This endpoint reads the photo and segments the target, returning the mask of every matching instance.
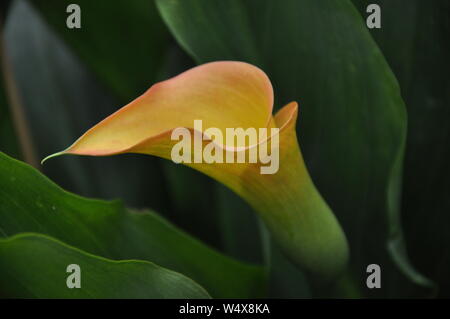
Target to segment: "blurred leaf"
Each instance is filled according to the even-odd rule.
[[[17,85],[26,114],[38,158],[43,158],[56,150],[67,147],[75,137],[91,125],[116,109],[121,103],[117,101],[100,86],[80,62],[43,22],[32,7],[22,0],[12,5],[5,33],[5,39]],[[153,159],[131,156],[112,159],[103,158],[98,160],[67,158],[43,167],[44,173],[63,187],[84,196],[106,198],[104,199],[123,198],[127,205],[138,207],[151,207],[164,213],[170,209],[165,206],[168,199],[164,183],[164,178],[159,167],[159,162]],[[141,178],[146,175],[152,178]],[[127,164],[127,169],[122,168]]]
[[[0,3],[0,23],[3,24],[7,16],[8,11],[11,3],[11,0],[5,0]]]
[[[11,115],[4,91],[3,81],[0,78],[0,151],[8,153],[17,158],[19,158],[21,153],[19,149],[19,145],[16,136]]]
[[[282,253],[277,245],[272,240],[268,244],[268,249],[270,253],[268,264],[271,270],[271,274],[269,284],[270,297],[275,298],[285,298],[290,299],[295,298],[299,298],[303,299],[312,297],[312,293],[305,275],[296,268],[296,266],[287,259]]]
[[[4,72],[3,67],[0,66],[0,135],[0,151],[7,152],[16,157],[20,156],[19,146],[14,129],[13,122],[6,95],[4,81]],[[4,28],[6,19],[10,7],[11,1],[7,0],[0,3],[0,41],[3,41],[0,45],[0,50],[4,48]]]
[[[123,1],[95,0],[80,0],[76,2],[81,8],[81,29],[69,29],[66,24],[66,20],[69,14],[65,8],[74,1],[68,0],[29,0],[40,11],[47,21],[93,71],[103,81],[116,92],[123,101],[127,101],[144,92],[157,78],[170,44],[170,36],[157,11],[153,1],[143,0]]]
[[[299,138],[305,159],[314,181],[342,223],[350,242],[352,258],[352,273],[364,294],[377,296],[393,294],[400,296],[400,292],[392,292],[396,287],[386,281],[382,289],[370,290],[365,287],[367,265],[373,263],[381,265],[383,272],[395,274],[403,283],[408,280],[422,284],[428,284],[424,278],[412,271],[399,273],[399,262],[396,267],[386,248],[390,241],[402,248],[403,240],[394,199],[388,203],[388,191],[391,198],[398,189],[394,182],[399,176],[406,130],[406,114],[396,80],[358,13],[350,2],[341,0],[261,1],[190,1],[171,0],[157,2],[162,16],[181,45],[200,63],[215,60],[243,60],[257,65],[267,72],[274,85],[278,107],[293,99],[300,102]],[[402,268],[412,269],[403,254],[399,253],[394,256],[395,261],[401,261]]]
[[[9,298],[190,298],[209,298],[208,293],[192,280],[178,273],[160,267],[152,263],[144,261],[115,261],[91,255],[73,247],[69,246],[49,237],[38,234],[20,234],[7,239],[0,239],[0,295]],[[65,283],[70,273],[66,272],[67,267],[72,264],[79,265],[81,271],[80,288],[69,289]]]
[[[185,274],[203,286],[214,297],[232,297],[236,298],[261,297],[265,295],[265,274],[263,268],[244,264],[222,255],[180,231],[153,213],[147,211],[141,213],[125,210],[120,202],[107,202],[82,198],[64,191],[30,167],[4,155],[0,155],[0,235],[5,237],[24,232],[37,232],[49,235],[89,253],[112,259],[139,259],[151,261],[163,267]]]
[[[408,112],[408,134],[404,167],[402,211],[408,248],[412,259],[419,269],[440,285],[440,297],[450,297],[450,255],[449,251],[450,235],[448,228],[450,221],[450,164],[449,138],[450,134],[450,78],[448,74],[449,67],[450,43],[448,39],[450,32],[450,2],[446,0],[426,1],[413,0],[381,1],[363,1],[359,0],[355,2],[363,14],[368,3],[378,3],[382,11],[382,28],[371,32],[383,52],[399,81]]]
[[[203,241],[217,248],[222,248],[220,219],[217,213],[217,201],[214,186],[214,181],[198,172],[192,169],[182,165],[178,165],[172,162],[164,161],[162,165],[165,176],[167,178],[171,208],[173,212],[172,219],[178,226],[187,232],[194,235]]]
[[[221,184],[215,185],[215,201],[217,213],[220,218],[220,225],[222,232],[222,239],[224,247],[224,251],[234,257],[244,261],[262,264],[264,259],[264,252],[259,225],[260,219],[253,211],[249,204],[230,190]]]

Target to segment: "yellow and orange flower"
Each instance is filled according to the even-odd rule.
[[[281,248],[292,261],[304,270],[328,278],[335,276],[345,267],[348,257],[348,245],[344,234],[334,215],[315,187],[307,171],[298,144],[295,130],[298,108],[296,102],[290,102],[272,117],[273,90],[269,79],[263,71],[247,63],[230,61],[220,61],[202,65],[189,70],[173,78],[153,85],[147,92],[91,128],[67,149],[48,157],[64,154],[100,156],[127,153],[142,153],[170,159],[172,149],[177,142],[170,138],[175,128],[184,127],[196,134],[204,134],[204,130],[196,133],[193,127],[194,120],[202,120],[204,128],[214,127],[224,131],[228,128],[279,128],[276,147],[279,152],[279,170],[274,174],[261,174],[262,162],[250,163],[185,163],[189,166],[223,183],[247,201],[258,213]],[[253,145],[248,144],[235,146],[213,140],[217,147],[225,152],[249,152],[250,148],[272,147],[273,135]],[[211,141],[207,136],[203,143]]]

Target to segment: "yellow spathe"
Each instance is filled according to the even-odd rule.
[[[260,169],[265,163],[190,163],[186,165],[204,173],[229,187],[248,202],[260,215],[280,247],[293,262],[306,271],[327,279],[337,276],[345,267],[348,257],[348,245],[344,234],[334,215],[315,187],[306,169],[296,136],[295,126],[298,110],[297,102],[291,102],[280,110],[276,115],[272,117],[273,99],[273,90],[269,79],[263,71],[247,63],[231,61],[220,61],[201,65],[168,80],[153,85],[148,91],[89,130],[67,149],[48,157],[64,154],[89,155],[110,155],[130,152],[148,154],[170,159],[172,147],[178,142],[170,139],[172,131],[180,127],[188,128],[194,134],[204,134],[193,129],[194,120],[202,120],[204,130],[211,127],[217,128],[225,132],[226,128],[279,128],[278,136],[269,136],[255,145],[230,145],[215,142],[217,147],[229,153],[248,152],[253,148],[267,147],[270,151],[273,142],[279,153],[279,170],[274,174],[262,174]],[[202,141],[207,144],[212,141]]]

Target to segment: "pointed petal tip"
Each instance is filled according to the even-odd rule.
[[[62,155],[67,154],[65,150],[63,151],[57,152],[50,155],[49,155],[43,159],[42,158],[41,165],[43,165],[48,159]]]

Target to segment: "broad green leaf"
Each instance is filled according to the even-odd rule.
[[[449,19],[450,13],[450,4],[447,0],[425,1],[415,0],[379,1],[360,1],[355,1],[363,15],[368,4],[375,3],[380,4],[382,15],[382,28],[371,32],[393,70],[399,81],[408,112],[408,133],[403,178],[402,216],[404,220],[405,234],[408,244],[408,252],[415,265],[438,284],[440,296],[445,297],[450,296],[450,273],[448,269],[450,256],[447,252],[450,244],[450,234],[447,226],[450,222],[450,175],[448,138],[450,133],[450,78],[445,70],[450,68],[449,60],[450,48],[448,38],[450,31]]]
[[[161,266],[181,273],[191,278],[200,284],[214,297],[232,297],[236,298],[261,297],[265,295],[265,271],[260,267],[240,263],[213,250],[177,229],[152,212],[139,212],[126,210],[120,202],[108,202],[83,198],[64,191],[32,168],[1,153],[0,158],[0,235],[6,237],[25,232],[36,232],[46,234],[89,253],[116,260],[127,259],[139,259],[151,261]]]
[[[51,238],[40,234],[25,233],[4,239],[0,239],[0,296],[10,298],[184,298],[209,298],[208,293],[200,286],[190,279],[178,273],[160,267],[150,262],[133,260],[117,261],[107,259],[90,254]],[[68,288],[67,281],[71,282],[70,276],[74,270],[67,271],[69,265],[78,265],[80,272],[80,288]]]
[[[394,188],[394,181],[400,170],[406,131],[406,113],[397,82],[379,49],[371,37],[361,17],[350,1],[339,0],[255,1],[234,1],[169,0],[156,2],[162,16],[181,45],[200,63],[216,60],[232,59],[246,61],[257,65],[267,72],[278,95],[278,107],[291,100],[299,100],[300,120],[298,124],[299,139],[305,158],[306,163],[319,190],[338,217],[349,239],[352,262],[351,272],[364,295],[386,296],[390,290],[390,283],[386,282],[383,288],[376,291],[367,289],[365,285],[367,264],[378,263],[385,272],[394,274],[401,280],[416,280],[407,273],[400,273],[398,267],[386,248],[393,241],[402,246],[401,226],[397,217],[400,212],[388,204],[388,189]]]

